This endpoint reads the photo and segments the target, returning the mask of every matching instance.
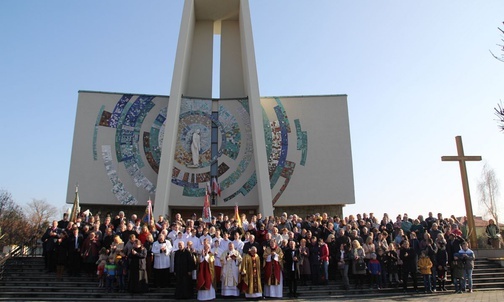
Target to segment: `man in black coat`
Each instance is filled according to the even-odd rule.
[[[259,255],[262,255],[263,251],[263,249],[261,245],[257,242],[255,240],[255,235],[252,235],[252,233],[249,237],[249,241],[245,243],[244,242],[243,251],[243,255],[248,254],[249,249],[253,246],[255,246]]]
[[[189,250],[185,248],[185,245],[183,241],[178,241],[178,249],[175,253],[174,257],[174,272],[176,279],[175,299],[193,299],[193,292],[192,271],[196,268],[194,260],[193,255]]]
[[[66,240],[68,248],[68,273],[72,276],[79,276],[80,272],[81,262],[81,248],[83,244],[84,239],[82,235],[79,231],[79,227],[74,227],[71,233]]]
[[[345,229],[341,228],[338,231],[336,241],[336,250],[339,250],[341,245],[344,244],[348,247],[351,246],[351,241],[349,237],[350,236],[347,236]]]
[[[417,291],[417,280],[416,276],[417,268],[417,263],[418,259],[417,254],[413,248],[410,245],[408,240],[403,240],[401,243],[400,254],[400,258],[403,262],[403,290],[406,291],[407,289],[407,285],[408,275],[412,275],[414,290]]]
[[[286,276],[286,280],[288,284],[289,292],[289,297],[298,297],[297,290],[297,281],[299,277],[299,269],[298,265],[299,257],[299,249],[296,248],[296,242],[291,240],[288,244],[288,248],[284,252],[284,275]]]
[[[42,237],[45,259],[45,266],[48,272],[55,272],[56,268],[56,258],[55,251],[56,243],[62,231],[62,230],[58,228],[58,221],[54,220],[51,226],[47,229]]]
[[[142,245],[140,240],[136,239],[134,242],[133,247],[130,251],[128,255],[129,263],[129,279],[128,288],[131,293],[139,293],[148,291],[148,279],[146,271],[146,262],[147,252],[146,248]]]
[[[64,213],[63,215],[63,219],[59,221],[58,222],[58,228],[64,230],[62,229],[66,229],[69,223],[68,217],[68,213]]]

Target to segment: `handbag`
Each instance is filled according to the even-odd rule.
[[[360,271],[365,270],[366,270],[366,266],[365,262],[361,261],[360,261],[356,263],[356,270]]]
[[[343,261],[339,261],[338,264],[338,268],[339,270],[343,270],[345,267],[345,262]]]

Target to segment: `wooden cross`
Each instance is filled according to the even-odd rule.
[[[468,225],[468,231],[469,239],[471,244],[471,248],[477,248],[477,237],[475,227],[470,194],[469,185],[467,176],[466,161],[481,161],[483,157],[479,156],[467,156],[464,154],[462,140],[461,136],[456,136],[456,142],[458,154],[457,156],[441,156],[442,161],[458,161],[460,167],[462,182],[464,196],[466,209],[466,213]]]

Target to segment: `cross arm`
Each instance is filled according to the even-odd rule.
[[[483,157],[479,156],[443,156],[441,157],[442,161],[481,161]]]

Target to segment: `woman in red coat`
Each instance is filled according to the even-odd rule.
[[[83,245],[81,250],[82,254],[83,262],[85,270],[90,276],[94,276],[96,272],[97,266],[96,262],[98,259],[99,252],[101,245],[100,241],[99,241],[94,232],[91,232],[88,237],[84,240]]]

